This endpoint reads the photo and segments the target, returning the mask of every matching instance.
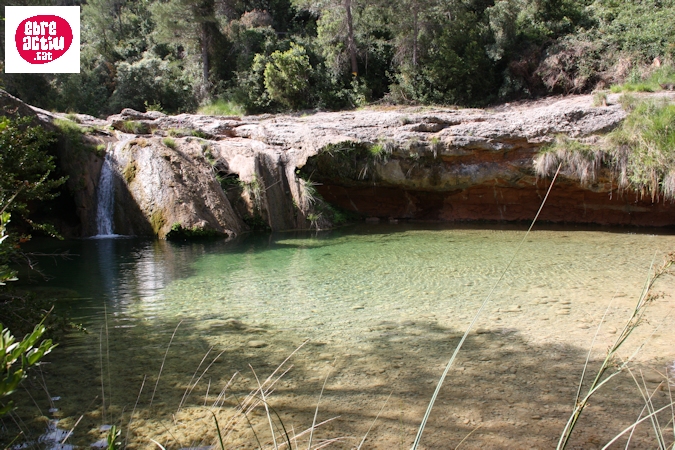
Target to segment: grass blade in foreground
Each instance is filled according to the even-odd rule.
[[[544,198],[530,226],[515,251],[511,259],[479,308],[454,351],[436,387],[417,433],[416,437],[412,446],[412,450],[416,450],[421,440],[424,430],[432,409],[445,379],[460,350],[474,325],[490,299],[493,293],[511,266],[526,239],[537,220],[545,204],[563,164],[559,164],[555,174]]]
[[[666,273],[669,268],[675,263],[675,253],[669,253],[666,258],[662,266],[652,275],[648,276],[640,296],[631,316],[614,343],[609,349],[601,366],[598,372],[590,386],[586,395],[583,399],[577,401],[570,417],[564,428],[557,446],[557,450],[561,450],[565,448],[570,439],[573,430],[580,416],[592,395],[602,386],[612,378],[622,372],[627,366],[632,359],[634,355],[617,365],[616,369],[606,376],[607,371],[613,364],[616,354],[619,349],[641,322],[647,306],[654,298],[651,294],[651,290],[656,280]],[[653,417],[650,413],[647,417]]]

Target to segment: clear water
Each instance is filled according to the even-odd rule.
[[[327,436],[362,436],[390,391],[394,399],[371,436],[373,447],[409,446],[434,385],[459,337],[511,258],[525,232],[519,229],[450,229],[404,225],[366,225],[320,234],[282,234],[249,236],[233,242],[210,241],[179,243],[127,239],[85,240],[54,245],[54,250],[66,246],[74,256],[68,261],[44,261],[41,268],[53,277],[48,286],[68,290],[59,306],[90,331],[69,335],[44,369],[50,395],[62,397],[55,415],[66,430],[83,414],[72,439],[81,446],[100,439],[99,426],[117,422],[133,447],[152,448],[150,437],[171,448],[211,444],[215,434],[212,418],[205,412],[235,373],[235,380],[225,395],[228,412],[236,406],[235,394],[242,398],[256,383],[249,364],[263,379],[305,340],[310,340],[293,358],[293,367],[274,394],[277,408],[300,428],[310,426],[323,380],[330,373],[321,412],[345,418],[321,428]],[[514,407],[524,402],[557,411],[551,416],[560,422],[571,403],[569,391],[559,394],[543,380],[549,375],[574,392],[579,370],[600,318],[613,298],[606,325],[598,337],[600,354],[621,326],[639,294],[652,261],[675,248],[675,236],[580,229],[533,231],[495,292],[457,364],[460,371],[452,385],[470,382],[489,393],[496,389],[504,406],[481,412],[482,404],[451,388],[437,407],[439,415],[429,429],[429,448],[445,448],[448,442],[458,443],[477,421],[501,420],[505,426],[532,427],[530,445],[551,446],[560,427],[541,434],[541,422],[518,422]],[[662,323],[671,306],[673,281],[669,276],[661,281],[666,295],[655,307],[652,325],[661,325],[649,348],[640,353],[647,365],[674,361],[671,326]],[[507,438],[494,426],[473,437],[484,448],[516,445],[522,438]],[[245,425],[230,434],[231,446],[257,446]],[[645,327],[635,334],[638,340],[649,336],[653,329]],[[222,352],[195,387],[193,380]],[[348,448],[357,444],[351,441],[334,445]],[[442,420],[456,421],[459,432]],[[625,412],[632,419],[639,413],[639,409]],[[541,387],[529,386],[541,376]]]

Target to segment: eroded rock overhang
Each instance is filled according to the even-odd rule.
[[[261,224],[272,230],[323,228],[330,226],[332,216],[324,213],[316,192],[330,205],[368,217],[420,220],[457,221],[481,220],[498,221],[525,221],[533,219],[550,183],[550,179],[537,179],[532,165],[540,149],[560,133],[576,138],[601,135],[617,127],[627,115],[615,99],[609,98],[609,106],[593,107],[591,96],[571,96],[481,110],[419,107],[415,108],[370,108],[355,111],[237,117],[190,115],[168,116],[158,112],[141,113],[129,109],[104,121],[77,114],[79,125],[93,129],[111,144],[108,148],[120,181],[120,198],[135,205],[126,216],[119,214],[120,227],[143,229],[165,238],[175,228],[233,236]],[[675,225],[675,206],[660,199],[644,198],[632,192],[620,190],[609,174],[602,174],[591,184],[582,187],[576,180],[559,177],[539,219],[552,222],[650,226]]]

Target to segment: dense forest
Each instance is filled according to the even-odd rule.
[[[477,106],[550,94],[585,92],[639,76],[656,59],[667,63],[675,52],[675,0],[183,0],[22,0],[22,4],[81,4],[82,30],[81,74],[49,75],[3,74],[0,83],[6,90],[29,103],[48,109],[103,115],[119,112],[124,106],[139,110],[158,109],[169,113],[193,111],[210,104],[220,105],[220,112],[270,112],[311,108],[334,109],[355,107],[372,101]]]

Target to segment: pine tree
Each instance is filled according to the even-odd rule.
[[[210,90],[209,75],[211,64],[211,56],[215,40],[220,34],[218,23],[216,0],[169,0],[154,3],[151,7],[153,18],[156,24],[154,37],[157,42],[171,44],[198,51],[200,55],[202,74],[202,86],[203,94],[207,94]]]

